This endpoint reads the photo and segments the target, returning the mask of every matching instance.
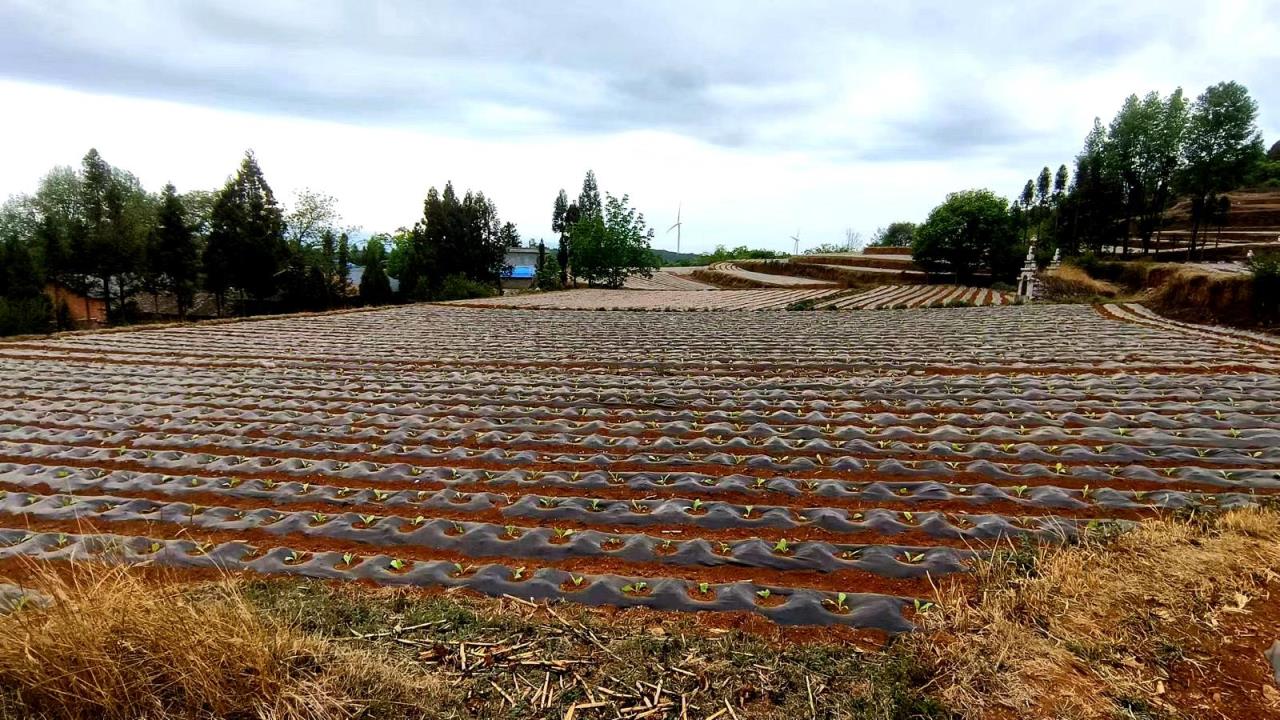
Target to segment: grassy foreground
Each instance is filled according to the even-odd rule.
[[[1015,547],[975,569],[974,578],[938,585],[938,607],[922,616],[923,630],[870,651],[816,632],[805,642],[779,642],[776,633],[710,629],[696,617],[586,609],[572,605],[537,607],[512,599],[494,600],[292,580],[229,580],[192,586],[95,566],[39,572],[25,583],[50,597],[47,608],[34,602],[0,618],[0,718],[613,718],[1105,718],[1262,717],[1280,711],[1275,690],[1262,690],[1267,666],[1260,653],[1280,630],[1280,606],[1268,596],[1280,570],[1280,512],[1250,509],[1217,516],[1149,521],[1122,535],[1062,548]],[[1226,690],[1206,692],[1221,680],[1215,673],[1233,676]],[[1241,652],[1256,640],[1257,653]]]

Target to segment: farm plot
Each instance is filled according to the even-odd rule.
[[[980,306],[989,305],[1002,305],[1014,303],[1017,299],[1010,294],[990,289],[951,285],[886,285],[863,292],[835,299],[821,306],[845,309],[863,309],[870,310],[890,308],[913,308],[964,305]]]
[[[586,288],[547,293],[505,296],[492,298],[454,301],[448,304],[475,307],[493,307],[568,310],[653,310],[686,311],[784,309],[791,304],[806,301],[818,301],[839,296],[840,291],[834,287],[826,289],[752,289],[724,290],[704,285],[703,289],[625,289],[617,290]]]
[[[1051,540],[1181,507],[1234,507],[1280,491],[1280,355],[1256,337],[1225,335],[1121,308],[1105,313],[1078,306],[1021,306],[877,313],[607,313],[482,309],[423,305],[377,311],[0,343],[0,561],[94,555],[124,562],[468,589],[484,593],[627,607],[755,613],[787,624],[840,624],[886,632],[908,631],[935,578],[964,571],[974,555],[1002,537],[1035,536]]]

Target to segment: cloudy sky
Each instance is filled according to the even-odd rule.
[[[1234,79],[1247,85],[1261,106],[1260,123],[1268,145],[1280,136],[1280,2],[1154,0],[990,3],[950,1],[677,2],[278,0],[0,0],[0,197],[33,190],[40,176],[56,164],[75,164],[91,145],[154,189],[171,180],[182,190],[218,187],[251,147],[281,199],[306,186],[334,195],[347,222],[374,233],[413,223],[431,184],[483,189],[526,237],[548,237],[552,200],[562,186],[575,193],[587,168],[595,169],[603,189],[628,194],[659,232],[654,246],[674,249],[675,235],[663,232],[683,205],[683,250],[742,244],[787,249],[798,229],[802,245],[842,241],[847,227],[866,235],[893,220],[919,220],[951,190],[986,186],[1011,197],[1042,166],[1070,162],[1096,114],[1108,121],[1128,93],[1183,87],[1192,97],[1213,82]]]

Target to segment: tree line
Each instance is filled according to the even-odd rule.
[[[301,191],[288,209],[275,196],[251,150],[236,171],[218,191],[193,190],[182,194],[170,183],[158,193],[148,193],[133,173],[112,166],[91,148],[77,168],[59,166],[42,178],[34,194],[11,197],[0,209],[0,335],[72,328],[74,315],[90,318],[92,300],[101,301],[108,323],[130,322],[145,314],[186,319],[199,297],[213,301],[213,314],[312,311],[357,304],[481,295],[498,293],[506,248],[520,244],[515,225],[500,220],[495,204],[482,193],[469,191],[459,198],[451,184],[428,192],[421,219],[411,228],[392,235],[375,235],[359,247],[342,225],[335,198],[308,190]],[[358,286],[352,287],[347,278],[353,265],[364,266]],[[388,273],[394,267],[400,290],[394,293]],[[73,313],[70,302],[86,304]]]
[[[1258,106],[1245,87],[1232,81],[1212,85],[1190,102],[1179,88],[1165,97],[1156,92],[1129,96],[1108,125],[1097,118],[1070,170],[1064,162],[1054,172],[1046,165],[1012,201],[984,188],[951,193],[921,224],[895,223],[876,232],[871,246],[912,247],[915,260],[928,271],[966,281],[982,275],[999,282],[1012,281],[1033,236],[1042,261],[1057,251],[1068,256],[1088,252],[1129,254],[1131,250],[1151,251],[1173,204],[1183,198],[1190,206],[1191,228],[1186,248],[1190,257],[1203,247],[1206,227],[1224,225],[1231,207],[1225,193],[1243,187],[1280,187],[1280,141],[1266,153],[1257,123]]]

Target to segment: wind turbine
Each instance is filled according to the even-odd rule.
[[[674,229],[677,231],[677,248],[676,252],[680,253],[681,232],[682,228],[681,213],[681,205],[678,205],[677,220],[672,226],[668,228],[667,233]]]
[[[800,233],[799,228],[796,234],[790,237],[794,242],[794,250],[793,255],[798,255],[799,253],[798,246],[799,248],[800,236],[799,238]]]

